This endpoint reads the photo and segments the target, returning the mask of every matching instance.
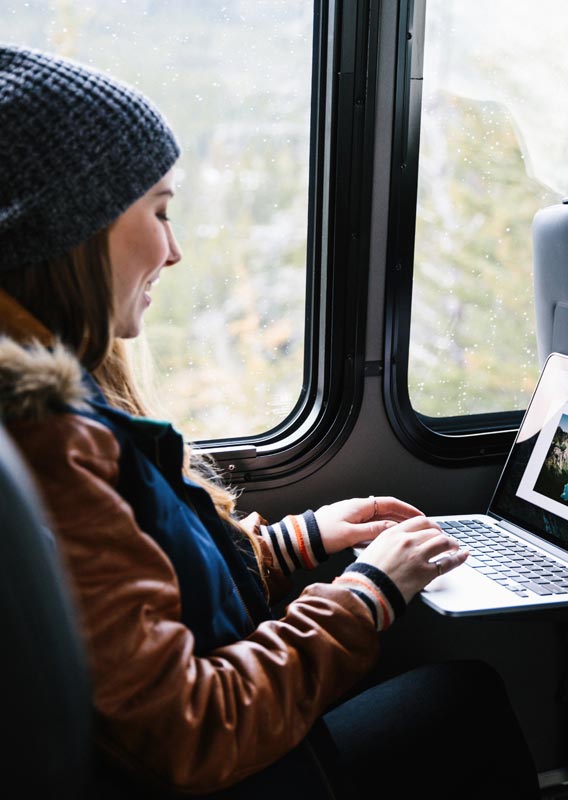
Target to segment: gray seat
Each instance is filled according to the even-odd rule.
[[[538,357],[541,366],[551,352],[568,353],[568,199],[562,203],[543,208],[536,213],[533,222],[533,243],[534,289]]]
[[[0,670],[1,716],[4,733],[0,758],[2,779],[6,791],[12,786],[13,796],[78,800],[85,796],[89,779],[91,708],[89,680],[69,594],[53,540],[46,526],[42,507],[27,470],[11,440],[0,424],[0,607],[2,614]]]

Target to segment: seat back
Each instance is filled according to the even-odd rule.
[[[6,734],[0,749],[0,777],[6,789],[11,786],[14,796],[46,798],[82,798],[86,790],[90,765],[90,727],[91,709],[89,679],[66,582],[53,539],[47,527],[41,503],[30,476],[11,439],[0,424],[0,590],[1,628],[0,682],[2,727]]]
[[[550,206],[538,211],[533,219],[533,243],[534,289],[538,357],[541,367],[551,352],[568,353],[568,199],[562,203]]]

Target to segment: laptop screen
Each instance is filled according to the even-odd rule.
[[[547,359],[490,504],[489,511],[491,515],[511,522],[563,548],[568,550],[568,356],[554,353]]]

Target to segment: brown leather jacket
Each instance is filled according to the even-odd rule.
[[[137,771],[160,776],[166,783],[188,793],[208,793],[227,787],[281,758],[304,738],[316,719],[374,665],[378,654],[378,637],[367,607],[347,589],[324,583],[313,583],[289,604],[282,618],[262,621],[247,638],[196,656],[194,634],[181,622],[179,579],[167,554],[138,525],[132,509],[117,491],[119,446],[111,431],[96,420],[74,413],[51,413],[54,403],[77,407],[86,402],[78,363],[67,353],[51,346],[49,333],[5,295],[0,295],[0,328],[6,335],[0,339],[0,414],[33,471],[49,511],[54,532],[70,578],[90,659],[100,739],[107,751]],[[32,335],[47,345],[35,349],[22,346]],[[276,586],[282,577],[273,572]]]

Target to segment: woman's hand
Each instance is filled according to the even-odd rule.
[[[390,527],[409,518],[423,515],[419,509],[394,497],[372,497],[354,498],[323,506],[314,512],[324,547],[327,553],[331,555],[344,549],[372,541]]]
[[[457,542],[444,534],[436,523],[423,516],[417,516],[385,529],[382,534],[366,547],[357,560],[374,566],[386,573],[396,585],[408,603],[413,596],[439,575],[447,573],[464,562],[469,554],[467,550],[460,550]]]

